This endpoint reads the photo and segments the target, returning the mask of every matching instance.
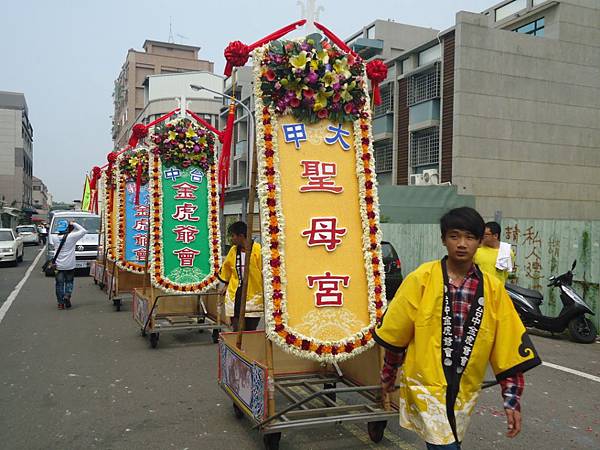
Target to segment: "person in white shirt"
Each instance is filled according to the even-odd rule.
[[[76,258],[75,254],[77,242],[87,233],[87,230],[75,222],[70,222],[67,228],[58,235],[52,235],[51,237],[55,252],[58,250],[62,240],[66,239],[56,258],[56,264],[57,272],[55,278],[56,295],[58,304],[58,309],[63,310],[71,307],[71,300],[74,284],[74,275],[76,263]]]

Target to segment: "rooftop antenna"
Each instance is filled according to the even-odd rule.
[[[168,42],[171,43],[175,43],[173,34],[172,17],[171,15],[169,18],[169,35]]]

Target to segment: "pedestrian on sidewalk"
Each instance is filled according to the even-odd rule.
[[[480,270],[472,261],[483,236],[485,224],[478,212],[471,208],[464,207],[451,210],[442,217],[440,223],[442,243],[447,248],[447,256],[440,260],[424,263],[405,278],[374,333],[375,340],[386,349],[381,376],[382,388],[386,393],[395,390],[397,370],[402,364],[399,398],[400,425],[415,431],[427,444],[428,449],[456,450],[460,448],[489,363],[502,389],[509,438],[515,437],[521,430],[520,398],[524,387],[524,372],[540,364],[540,360],[501,282],[494,276]]]
[[[487,272],[495,276],[504,284],[507,280],[509,275],[513,270],[515,256],[510,244],[505,242],[500,242],[501,229],[500,225],[494,221],[486,223],[482,242],[475,255],[474,261],[482,271]]]
[[[87,230],[77,223],[72,220],[65,229],[59,229],[59,236],[51,235],[51,243],[58,254],[55,260],[56,267],[55,284],[56,295],[58,304],[58,309],[63,310],[72,306],[71,300],[74,284],[74,276],[76,264],[76,258],[75,254],[77,242],[86,235]]]
[[[234,332],[239,329],[239,323],[242,289],[246,259],[247,226],[245,222],[239,221],[230,225],[228,229],[232,246],[225,259],[218,274],[218,278],[224,285],[219,292],[225,295],[225,305],[226,315],[230,317]],[[261,246],[257,242],[252,242],[249,271],[245,319],[245,330],[256,330],[263,312],[263,288]]]

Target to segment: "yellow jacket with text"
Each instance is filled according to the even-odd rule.
[[[481,388],[488,362],[492,368],[498,381],[515,374],[532,368],[541,363],[520,319],[502,284],[492,275],[478,271],[484,294],[472,305],[470,315],[476,309],[481,320],[471,322],[476,329],[470,330],[477,335],[470,341],[471,347],[464,367],[457,369],[459,362],[447,367],[451,363],[444,358],[442,340],[444,293],[445,288],[443,267],[446,261],[437,260],[422,265],[406,277],[387,309],[382,321],[375,330],[374,336],[376,341],[392,351],[406,350],[406,357],[398,375],[400,420],[401,426],[413,430],[426,442],[437,445],[444,445],[462,441]],[[466,328],[462,343],[468,333]]]
[[[233,317],[234,313],[236,292],[241,285],[240,280],[243,273],[242,262],[243,264],[242,252],[238,250],[238,246],[232,246],[225,259],[218,274],[218,278],[223,282],[228,284],[225,296],[225,311],[227,316]],[[247,296],[246,309],[245,317],[261,317],[263,309],[263,290],[262,267],[261,246],[257,243],[253,243],[249,271],[250,272]]]

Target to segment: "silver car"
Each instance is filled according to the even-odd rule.
[[[17,235],[21,237],[24,244],[28,244],[39,245],[40,239],[38,231],[36,225],[20,225],[16,227],[16,231]]]
[[[23,260],[24,248],[22,238],[18,236],[9,228],[0,228],[0,262],[11,262],[15,266]]]

